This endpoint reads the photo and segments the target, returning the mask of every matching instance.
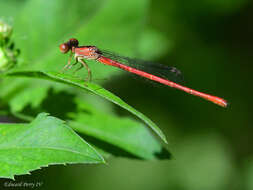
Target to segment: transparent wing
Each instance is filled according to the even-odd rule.
[[[100,53],[104,56],[111,59],[131,67],[154,75],[171,81],[177,82],[181,82],[183,81],[183,77],[181,71],[174,67],[172,67],[160,64],[142,60],[136,59],[131,58],[122,56],[105,50],[100,51]]]

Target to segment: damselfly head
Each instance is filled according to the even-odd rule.
[[[79,43],[77,39],[73,38],[69,39],[70,40],[66,43],[70,43],[68,44],[72,47],[77,47]]]
[[[64,43],[59,46],[60,50],[62,53],[67,53],[70,49],[71,51],[72,47],[78,47],[79,42],[78,41],[78,40],[74,38],[70,38],[72,39],[69,39],[69,41]]]

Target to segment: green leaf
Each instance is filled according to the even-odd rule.
[[[28,174],[30,171],[53,164],[82,163],[104,163],[103,159],[93,148],[77,135],[75,134],[73,130],[66,125],[63,121],[44,113],[38,115],[36,119],[29,124],[0,124],[0,176],[4,178],[14,178],[14,175]]]
[[[97,147],[110,153],[116,156],[122,156],[133,157],[133,156],[144,159],[161,159],[161,154],[167,152],[166,159],[170,158],[170,153],[165,150],[156,138],[151,135],[149,130],[142,124],[129,118],[115,116],[112,112],[110,114],[98,111],[98,109],[94,109],[88,102],[80,98],[76,98],[76,103],[78,106],[78,111],[74,113],[69,114],[71,120],[67,122],[74,130],[80,133],[85,134],[84,138]],[[123,150],[124,152],[120,151]]]
[[[58,82],[63,83],[77,87],[81,89],[90,91],[95,94],[100,96],[114,103],[127,110],[135,115],[140,119],[144,121],[147,125],[151,127],[151,129],[161,137],[163,141],[167,143],[165,135],[163,133],[155,123],[154,123],[148,118],[140,112],[139,112],[135,109],[126,103],[118,97],[100,86],[96,84],[92,83],[85,83],[84,85],[84,81],[78,79],[74,79],[74,78],[67,75],[53,72],[25,71],[21,71],[19,72],[10,72],[9,71],[8,76],[13,76],[32,77],[36,78],[45,79]]]
[[[149,0],[130,0],[126,1],[110,0],[76,0],[72,1],[64,0],[59,0],[51,1],[46,3],[42,0],[35,1],[27,0],[21,5],[18,13],[15,12],[14,23],[14,38],[16,47],[20,48],[21,52],[19,62],[17,69],[22,69],[26,72],[20,72],[20,76],[27,76],[52,80],[67,84],[65,91],[69,90],[70,85],[88,90],[114,103],[131,112],[147,124],[166,142],[165,136],[159,128],[148,118],[127,104],[118,97],[97,85],[90,83],[85,85],[80,80],[76,80],[66,75],[60,75],[51,71],[59,71],[66,63],[67,56],[62,55],[59,51],[58,46],[71,37],[75,37],[79,39],[81,45],[95,45],[102,49],[116,50],[124,55],[134,55],[138,53],[140,37],[143,32]],[[45,100],[48,95],[48,89],[52,88],[56,88],[54,83],[41,83],[37,81],[18,78],[10,80],[8,78],[3,81],[0,92],[2,100],[11,107],[11,111],[17,115],[21,111],[25,112],[27,107],[32,108],[41,109],[41,103]],[[91,63],[90,68],[92,69],[94,78],[108,78],[112,73],[116,73],[117,69],[109,67],[104,70],[104,65]],[[8,4],[0,2],[0,11],[10,4]],[[61,111],[62,106],[55,102],[56,106],[59,110],[59,115],[63,115]],[[155,41],[151,40],[158,35],[149,35],[150,44]],[[143,53],[150,50],[145,49]],[[64,17],[60,14],[64,12]],[[85,73],[87,71],[79,71]],[[128,151],[135,152],[129,149]],[[44,87],[39,89],[42,85]],[[80,92],[75,91],[76,94]],[[139,155],[143,157],[148,156]]]
[[[34,108],[40,105],[40,104],[44,98],[45,96],[46,98],[48,88],[49,88],[48,86],[42,87],[41,85],[36,87],[31,88],[31,90],[24,90],[16,95],[16,96],[12,98],[10,102],[11,110],[13,112],[17,112],[22,111],[23,108],[31,102],[31,107]],[[31,100],[31,97],[33,97],[33,101],[29,101]]]
[[[1,81],[1,85],[0,96],[2,104],[8,104],[10,107],[11,112],[18,112],[22,111],[25,107],[29,106],[32,108],[36,108],[40,107],[41,104],[48,94],[48,90],[49,90],[51,85],[47,81],[35,80],[31,81],[30,79],[18,78],[3,78],[5,79]]]
[[[80,44],[96,45],[103,49],[117,50],[117,52],[126,55],[134,55],[138,50],[139,39],[143,32],[148,6],[149,0],[130,0],[126,1],[110,0],[75,0],[71,1],[65,0],[59,0],[51,1],[46,3],[42,0],[33,1],[28,0],[21,3],[18,1],[13,2],[5,1],[0,1],[0,12],[10,16],[14,22],[13,27],[15,46],[21,50],[21,52],[18,66],[31,70],[48,71],[59,71],[66,63],[66,56],[62,55],[59,50],[59,45],[71,37],[79,38]],[[34,107],[38,105],[44,99],[48,89],[52,87],[49,83],[47,88],[42,88],[38,96],[34,96],[35,90],[31,89],[39,85],[35,82],[24,83],[19,80],[3,80],[1,84],[0,96],[5,102],[10,104],[11,110],[19,111],[30,105]],[[94,78],[108,78],[119,69],[108,67],[104,70],[104,65],[100,64],[91,64],[90,67],[92,69]],[[33,96],[33,98],[20,102],[24,96]],[[15,9],[15,3],[19,9]],[[67,16],[62,17],[62,13]],[[3,93],[7,91],[11,93]]]

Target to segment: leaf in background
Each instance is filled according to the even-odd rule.
[[[16,175],[27,174],[33,170],[53,164],[82,163],[104,163],[103,158],[88,144],[82,139],[70,128],[61,120],[54,117],[48,116],[48,114],[43,113],[38,115],[36,119],[29,124],[1,124],[0,127],[0,169],[0,176],[6,178],[12,178]]]
[[[159,59],[160,57],[165,55],[168,51],[172,49],[173,45],[173,42],[166,38],[166,36],[162,33],[152,28],[147,28],[143,33],[139,41],[138,47],[139,51],[138,50],[140,58],[141,58],[145,60]]]
[[[25,90],[17,94],[13,97],[9,103],[12,112],[19,112],[23,110],[26,105],[29,105],[31,99],[33,99],[33,101],[31,103],[31,108],[35,108],[39,106],[44,98],[45,96],[46,98],[49,86],[42,87],[41,83],[40,85],[35,86],[31,86],[31,90],[27,91],[28,90]]]
[[[66,57],[61,54],[58,47],[62,43],[71,37],[75,37],[79,39],[81,45],[96,45],[103,49],[114,49],[125,54],[133,54],[136,50],[137,42],[143,30],[144,21],[146,16],[147,4],[148,0],[141,0],[137,1],[133,0],[126,1],[110,0],[105,1],[99,0],[75,0],[70,2],[67,0],[56,0],[45,3],[43,0],[33,1],[29,0],[24,4],[23,9],[14,21],[14,32],[16,36],[25,35],[25,38],[15,38],[15,43],[22,51],[22,59],[27,64],[29,69],[49,71],[59,71],[66,63]],[[99,73],[99,77],[106,77],[113,71],[109,69],[107,70],[102,69],[95,64],[91,64],[91,68],[95,73]],[[121,43],[124,39],[124,45]]]
[[[93,44],[105,49],[112,49],[132,55],[138,47],[137,42],[142,32],[147,10],[148,0],[141,0],[137,1],[133,0],[124,1],[112,0],[76,0],[72,1],[64,0],[60,0],[50,1],[46,3],[42,0],[35,1],[29,0],[20,2],[10,2],[0,1],[0,12],[4,12],[7,16],[12,15],[15,44],[21,51],[19,62],[19,66],[30,70],[49,71],[59,71],[66,63],[67,56],[62,55],[59,51],[59,44],[72,37],[76,37],[84,44]],[[54,88],[53,84],[47,83],[48,86],[40,90],[41,95],[34,97],[35,90],[31,89],[39,84],[33,81],[10,80],[2,80],[0,95],[6,102],[10,102],[11,110],[21,110],[26,106],[30,105],[35,106],[45,98],[47,91],[50,87]],[[103,64],[94,64],[94,62],[90,64],[94,78],[107,78],[118,69],[108,67],[105,70]],[[20,102],[23,95],[35,98],[25,99],[28,101]],[[9,9],[9,7],[14,7],[15,3],[21,9]],[[11,93],[11,97],[8,93],[2,93],[1,91],[7,91]],[[86,71],[80,71],[85,75],[87,74]],[[10,11],[7,15],[6,8]]]
[[[51,1],[46,3],[42,0],[34,1],[26,0],[20,11],[14,19],[14,33],[16,46],[21,49],[21,59],[23,64],[16,69],[43,71],[48,72],[32,72],[20,73],[24,76],[33,75],[31,77],[44,78],[89,90],[98,95],[120,106],[129,111],[141,119],[146,123],[166,142],[165,136],[162,132],[152,121],[111,93],[100,87],[94,84],[88,84],[85,86],[79,81],[72,79],[67,79],[65,75],[55,74],[51,71],[57,71],[65,65],[67,57],[63,55],[59,52],[58,45],[70,37],[77,37],[83,45],[95,44],[104,49],[117,49],[118,52],[126,52],[124,53],[132,56],[138,46],[138,42],[139,38],[142,34],[147,9],[148,1],[144,0],[137,1],[133,0],[126,1],[110,0],[106,1],[88,0],[76,0],[70,2],[66,0],[59,0]],[[9,101],[12,110],[17,111],[21,111],[25,106],[30,105],[35,108],[45,97],[50,87],[54,88],[53,84],[47,84],[40,90],[33,88],[38,86],[38,82],[23,80],[26,82],[17,85],[15,80],[9,81],[7,91],[14,95],[9,97],[2,95],[2,98]],[[117,70],[109,67],[105,70],[103,64],[93,64],[89,64],[95,76],[102,78],[108,76]],[[124,40],[124,45],[121,41]]]
[[[93,83],[85,83],[81,80],[72,78],[65,74],[61,74],[53,72],[47,72],[49,73],[43,72],[37,72],[33,71],[29,72],[30,71],[24,72],[9,72],[9,76],[33,77],[36,78],[45,79],[62,83],[77,87],[81,89],[90,91],[97,95],[98,95],[114,103],[127,110],[138,117],[140,119],[144,121],[152,130],[158,134],[165,143],[167,143],[165,135],[163,133],[155,123],[154,123],[148,118],[140,112],[139,112],[129,105],[125,103],[125,102],[115,95],[98,85]]]
[[[1,81],[0,94],[1,100],[1,104],[8,104],[10,107],[11,112],[17,112],[22,111],[25,107],[29,105],[33,108],[37,108],[40,104],[47,96],[48,90],[50,86],[48,82],[36,80],[33,80],[21,78],[16,79],[4,78],[5,79]]]
[[[160,159],[160,155],[165,152],[161,144],[151,135],[149,131],[145,126],[140,123],[128,118],[121,117],[117,117],[112,114],[108,114],[100,112],[96,109],[93,109],[90,105],[86,103],[82,100],[77,98],[76,103],[79,109],[77,113],[72,113],[71,118],[72,120],[68,122],[72,128],[80,133],[87,135],[85,138],[90,143],[96,146],[117,156],[129,156],[119,151],[122,149],[127,152],[137,157],[144,159]],[[170,158],[169,152],[167,152],[167,156],[165,158]],[[99,140],[104,143],[99,143],[95,138]],[[89,139],[87,136],[94,137]],[[110,145],[114,145],[112,146],[116,148],[111,148]]]

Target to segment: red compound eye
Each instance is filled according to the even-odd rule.
[[[59,46],[61,52],[63,53],[67,53],[70,49],[69,45],[66,43],[64,43]]]

